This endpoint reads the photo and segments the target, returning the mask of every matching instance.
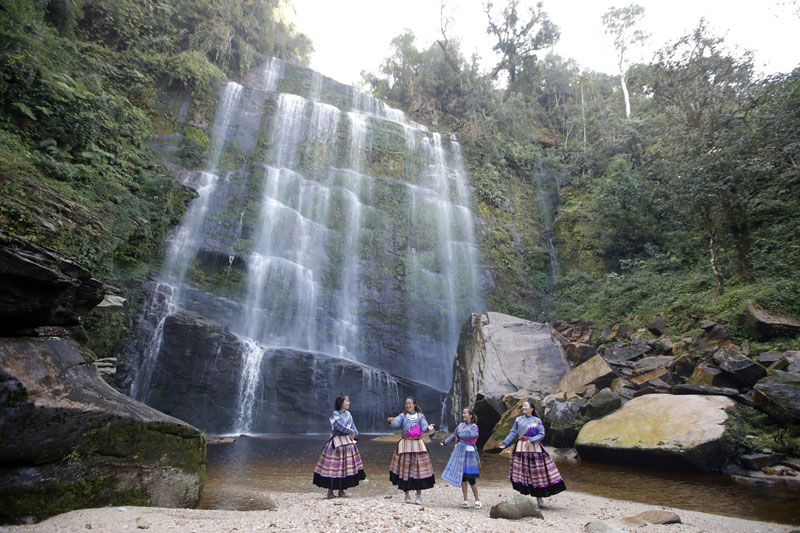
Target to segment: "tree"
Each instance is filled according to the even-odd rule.
[[[516,82],[517,72],[527,57],[535,59],[534,52],[550,47],[557,42],[560,37],[560,32],[558,26],[551,22],[547,14],[542,7],[542,2],[538,2],[535,7],[530,7],[527,21],[523,20],[518,12],[520,0],[509,0],[498,19],[493,14],[494,3],[490,0],[484,5],[488,20],[487,33],[493,36],[498,40],[492,49],[501,55],[501,59],[490,75],[491,79],[495,79],[501,70],[507,70],[511,83]]]
[[[636,3],[622,8],[610,8],[602,17],[602,21],[606,28],[605,32],[614,36],[614,45],[617,52],[617,56],[621,87],[623,92],[625,106],[626,118],[629,118],[631,114],[629,93],[627,85],[627,76],[628,64],[626,55],[632,45],[640,45],[647,39],[647,35],[640,30],[634,28],[641,20],[644,14],[644,8]]]

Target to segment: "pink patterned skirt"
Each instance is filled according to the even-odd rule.
[[[509,477],[514,490],[526,495],[545,497],[554,495],[567,489],[555,464],[548,453],[539,442],[533,444],[535,451],[513,451],[511,460]]]
[[[314,471],[313,481],[314,485],[332,490],[344,490],[358,485],[359,481],[366,478],[361,457],[356,444],[352,443],[342,445],[337,447],[333,446],[333,440],[329,440],[326,444]]]

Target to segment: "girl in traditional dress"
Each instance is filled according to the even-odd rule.
[[[313,483],[320,487],[328,489],[327,498],[334,498],[334,490],[338,489],[338,497],[347,497],[344,490],[358,485],[359,481],[366,478],[361,457],[355,442],[358,432],[351,415],[349,411],[350,401],[348,396],[340,393],[335,400],[334,410],[330,418],[331,430],[331,437],[326,444],[314,471]]]
[[[421,438],[423,432],[435,430],[435,426],[428,423],[423,413],[413,398],[406,398],[405,403],[405,411],[397,416],[388,418],[388,423],[394,428],[400,428],[402,436],[393,455],[389,478],[392,483],[405,492],[405,503],[412,503],[409,491],[416,490],[416,499],[414,503],[422,505],[421,490],[433,488],[435,481],[433,469],[429,454]]]
[[[477,424],[477,418],[472,408],[463,408],[462,413],[462,423],[458,425],[454,431],[441,445],[445,446],[455,439],[456,444],[449,460],[442,475],[443,480],[457,487],[461,486],[463,497],[462,508],[469,508],[467,484],[471,486],[475,501],[475,508],[479,509],[483,506],[479,499],[476,481],[479,476],[480,459],[475,445],[478,439],[479,432]]]
[[[543,506],[543,499],[567,489],[556,466],[545,449],[540,442],[545,436],[545,430],[541,420],[535,416],[531,401],[524,401],[522,407],[523,415],[516,418],[511,431],[498,448],[504,449],[519,435],[519,439],[512,454],[509,477],[515,490],[526,495],[536,496],[539,506]]]

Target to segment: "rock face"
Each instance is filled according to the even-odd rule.
[[[745,326],[753,336],[761,340],[765,340],[781,336],[793,336],[800,333],[800,322],[787,317],[776,316],[759,307],[751,300],[746,300],[744,309],[741,314],[742,320]]]
[[[73,340],[54,338],[0,338],[0,506],[0,522],[11,522],[31,517],[40,518],[78,508],[112,505],[148,505],[170,507],[192,507],[199,501],[205,473],[205,440],[198,429],[118,393],[100,379],[88,355]]]
[[[770,375],[761,380],[754,386],[753,397],[756,405],[779,421],[800,423],[800,376],[793,373],[778,371],[772,371]]]
[[[698,471],[716,471],[722,467],[726,459],[723,437],[726,430],[725,423],[728,418],[727,410],[737,405],[731,398],[718,396],[648,394],[631,400],[617,411],[601,419],[587,422],[578,435],[575,445],[582,459],[592,461],[677,468]]]
[[[581,410],[587,402],[581,398],[575,398],[567,400],[553,399],[546,404],[543,420],[546,430],[544,442],[556,447],[572,447],[578,432],[576,425],[576,420]]]
[[[451,423],[461,419],[459,415],[461,407],[474,404],[478,394],[499,400],[503,395],[521,390],[546,394],[552,392],[569,369],[564,349],[554,338],[548,326],[503,314],[490,312],[482,315],[473,314],[463,327],[453,368],[453,383],[448,400],[451,407],[450,415]]]
[[[597,355],[577,367],[565,375],[559,382],[556,388],[556,392],[571,392],[576,391],[590,384],[594,384],[601,388],[609,385],[616,375],[601,355]]]
[[[259,371],[260,377],[253,393],[251,413],[240,413],[238,396],[229,392],[241,390],[241,363],[246,345],[225,327],[197,316],[179,313],[167,317],[164,324],[165,340],[146,400],[149,405],[215,434],[227,434],[237,431],[238,416],[251,416],[253,422],[250,431],[254,433],[329,432],[328,411],[332,409],[336,395],[343,391],[351,396],[351,412],[360,431],[383,430],[386,426],[385,418],[400,413],[405,396],[415,397],[430,423],[439,423],[441,407],[445,397],[443,392],[354,362],[315,353],[283,348],[268,350]]]
[[[35,328],[50,327],[71,327],[80,325],[80,316],[103,300],[102,284],[85,269],[71,260],[61,257],[52,251],[23,240],[10,237],[0,231],[0,335],[35,335]]]

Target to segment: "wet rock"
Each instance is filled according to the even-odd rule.
[[[526,390],[546,394],[553,391],[561,378],[568,372],[569,367],[564,350],[554,338],[547,325],[502,314],[489,312],[481,315],[473,314],[463,327],[453,368],[453,380],[448,401],[451,407],[450,422],[460,421],[460,411],[462,406],[474,404],[478,394],[497,402],[506,394],[521,390]]]
[[[112,505],[133,505],[171,507],[194,507],[199,500],[205,471],[205,440],[199,430],[117,392],[101,380],[79,345],[70,339],[0,338],[0,462],[4,467],[0,472],[0,523],[15,521],[30,515],[40,518],[79,508]]]
[[[761,471],[753,471],[747,470],[735,475],[730,476],[733,481],[740,485],[756,489],[779,490],[794,493],[800,493],[800,476],[782,475],[777,475],[767,474]]]
[[[604,387],[609,385],[616,375],[611,368],[601,356],[597,355],[568,372],[568,373],[561,378],[556,388],[556,392],[567,392],[576,391],[590,384],[594,384],[599,387]]]
[[[490,511],[489,518],[499,518],[513,520],[518,520],[523,518],[532,517],[543,519],[543,516],[539,508],[534,499],[520,494],[507,499],[493,506]]]
[[[720,469],[727,459],[724,437],[726,431],[725,422],[729,416],[726,410],[735,406],[735,402],[729,398],[717,396],[651,394],[630,400],[618,410],[603,418],[585,423],[574,444],[583,460],[701,471],[715,471]]]
[[[63,327],[80,326],[81,318],[103,300],[102,284],[91,276],[90,272],[74,262],[59,255],[53,250],[35,245],[25,240],[12,237],[0,232],[0,336],[35,335],[34,328],[42,326],[59,326]]]
[[[800,375],[779,371],[773,371],[770,375],[757,382],[753,389],[753,396],[756,405],[776,419],[785,422],[800,423]]]
[[[750,300],[746,300],[744,309],[741,314],[741,317],[744,325],[755,338],[759,340],[766,340],[783,336],[792,337],[800,334],[800,322],[791,318],[773,315]]]
[[[622,406],[622,400],[620,396],[609,388],[604,388],[593,396],[584,409],[584,415],[590,419],[600,418],[616,410]]]
[[[722,347],[714,351],[712,358],[718,365],[719,369],[730,375],[741,387],[750,388],[767,374],[767,370],[762,366],[740,352],[727,348]]]
[[[565,346],[567,358],[573,365],[580,365],[597,354],[596,350],[592,345],[581,343],[570,343]]]

